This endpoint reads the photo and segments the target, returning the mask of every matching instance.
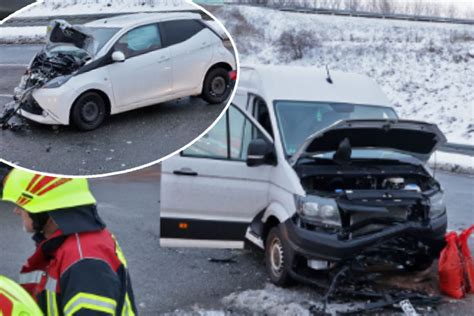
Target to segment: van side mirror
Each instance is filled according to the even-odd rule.
[[[272,165],[276,162],[274,150],[274,146],[263,139],[259,138],[253,140],[249,144],[247,154],[247,158],[246,162],[248,167],[255,167],[263,165]]]
[[[115,51],[112,55],[112,60],[115,62],[124,62],[126,59],[126,57],[124,53],[120,51]]]

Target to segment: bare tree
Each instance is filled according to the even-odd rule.
[[[346,5],[346,9],[347,9],[354,12],[360,10],[361,6],[361,1],[359,0],[348,0]]]

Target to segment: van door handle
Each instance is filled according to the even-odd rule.
[[[173,174],[181,176],[198,176],[198,173],[194,171],[191,169],[187,168],[183,168],[183,169],[173,171]]]

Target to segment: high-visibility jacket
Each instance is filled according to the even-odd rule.
[[[72,315],[136,315],[135,303],[126,261],[120,248],[113,236],[106,228],[94,231],[75,233],[66,235],[59,230],[46,240],[40,242],[35,253],[28,260],[21,270],[20,283],[36,300],[45,315],[50,316],[63,315],[67,316]]]

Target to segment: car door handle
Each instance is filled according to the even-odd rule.
[[[183,168],[183,169],[173,171],[173,174],[183,176],[198,176],[198,173],[194,171],[191,169],[187,168]]]
[[[163,57],[159,59],[158,63],[162,63],[167,61],[170,59],[167,57]]]

